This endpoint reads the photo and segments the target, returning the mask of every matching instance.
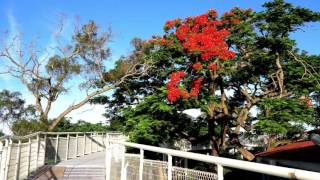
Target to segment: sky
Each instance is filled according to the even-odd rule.
[[[98,0],[30,0],[26,1],[16,0],[0,0],[0,32],[8,32],[8,36],[4,37],[0,33],[0,39],[9,39],[19,32],[23,34],[24,39],[23,43],[27,43],[32,40],[37,39],[38,46],[49,51],[50,47],[54,46],[56,42],[53,39],[53,34],[56,30],[59,18],[62,14],[65,18],[65,29],[62,34],[64,40],[69,41],[72,33],[72,29],[75,19],[80,19],[80,22],[84,23],[90,20],[96,21],[100,28],[105,29],[112,27],[113,37],[112,41],[109,45],[112,51],[112,56],[107,64],[108,68],[112,68],[114,62],[122,55],[126,55],[131,51],[130,40],[135,37],[147,39],[153,35],[162,34],[162,29],[163,25],[167,20],[196,15],[204,13],[209,9],[216,9],[220,14],[236,6],[244,8],[251,8],[258,11],[262,10],[261,5],[266,1],[262,0],[163,0],[159,1],[141,0],[110,0],[106,1]],[[320,42],[320,23],[308,24],[303,31],[299,31],[291,36],[297,40],[299,48],[306,50],[313,54],[320,54],[320,46],[315,42]],[[74,122],[79,119],[94,122],[104,122],[105,118],[100,114],[104,113],[104,107],[100,105],[86,105],[86,106],[70,114]],[[75,84],[70,83],[71,92],[62,96],[63,97],[54,104],[52,112],[48,115],[52,117],[72,103],[77,101],[77,98],[83,96],[84,92],[80,91]],[[20,91],[28,103],[33,104],[34,100],[30,93],[15,79],[4,75],[0,75],[0,89],[7,89],[13,91]],[[293,4],[309,8],[315,11],[320,11],[320,0],[287,0]],[[0,71],[4,70],[3,62],[0,61]]]

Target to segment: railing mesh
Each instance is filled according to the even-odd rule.
[[[167,161],[154,160],[144,159],[143,164],[143,180],[167,180],[167,174],[168,172]],[[216,180],[218,176],[214,173],[196,170],[185,168],[173,166],[172,173],[172,178],[175,180]],[[125,174],[127,180],[135,180],[139,179],[139,173],[140,159],[139,155],[135,154],[125,154],[124,165],[124,170],[123,174]],[[111,169],[111,174],[110,179],[115,180],[121,180],[121,174],[122,158],[115,158],[120,155],[118,153],[115,157],[113,153],[111,164],[112,164]],[[121,154],[120,145],[116,151]]]

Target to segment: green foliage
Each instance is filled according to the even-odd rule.
[[[102,124],[103,123],[97,123],[95,124],[88,122],[80,120],[79,121],[75,123],[71,123],[70,119],[63,119],[56,127],[53,131],[58,132],[91,132],[95,131],[100,132],[104,132],[108,130],[108,128],[107,126]]]
[[[175,109],[175,107],[168,105],[165,100],[165,93],[155,96],[151,96],[145,97],[143,102],[139,103],[137,106],[125,109],[123,113],[126,124],[125,125],[124,130],[129,136],[131,141],[145,144],[158,145],[164,142],[169,143],[169,144],[178,139],[183,138],[189,139],[191,141],[198,140],[207,134],[203,134],[203,129],[206,129],[206,124],[202,121],[195,121]]]
[[[17,92],[11,92],[7,90],[2,90],[0,93],[0,122],[4,122],[9,123],[19,120],[23,119],[34,118],[36,114],[35,113],[35,109],[33,106],[29,105],[27,106],[21,96],[21,93]]]
[[[40,131],[46,131],[46,125],[41,122],[42,121],[34,120],[19,120],[12,123],[11,130],[14,135],[21,136],[27,135],[33,133]]]
[[[170,117],[172,109],[157,96],[149,96],[144,99],[144,101],[133,108],[128,108],[124,110],[124,116],[126,120],[125,131],[129,136],[130,140],[141,143],[146,144],[156,145],[162,142],[169,139],[169,133],[174,125],[167,119]]]
[[[265,99],[259,103],[260,112],[257,118],[259,121],[254,125],[257,132],[263,132],[274,135],[286,135],[289,131],[291,135],[295,130],[297,134],[298,133],[302,133],[304,130],[303,125],[307,124],[311,124],[314,120],[314,113],[313,108],[308,107],[301,99],[296,99],[292,98],[292,99],[279,98],[277,99]]]
[[[92,131],[104,132],[108,130],[108,126],[101,124],[103,123],[98,123],[94,124],[89,122],[81,121],[81,120],[75,123],[71,123],[70,119],[63,119],[56,127],[53,131],[56,132],[94,132]],[[14,135],[22,136],[25,135],[40,131],[46,131],[46,126],[43,122],[36,120],[19,120],[12,123],[11,129]]]

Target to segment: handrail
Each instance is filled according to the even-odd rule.
[[[189,152],[180,151],[171,149],[157,147],[146,145],[114,140],[110,139],[109,142],[143,150],[166,154],[170,157],[174,156],[179,157],[215,164],[219,166],[224,166],[234,168],[266,174],[286,178],[296,179],[313,180],[320,180],[320,173],[309,171],[291,168],[282,167],[278,166],[264,164],[232,159],[212,156],[195,153]],[[219,176],[219,167],[218,169],[218,178]]]
[[[107,133],[112,134],[116,134],[120,133],[115,131],[107,132],[102,131],[100,132],[95,131],[89,132],[46,132],[40,131],[38,132],[37,132],[23,136],[8,135],[0,137],[0,141],[8,139],[19,140],[27,139],[32,137],[36,137],[38,135],[62,135],[67,134],[65,135],[70,134],[70,135],[73,134],[82,134],[99,133]]]

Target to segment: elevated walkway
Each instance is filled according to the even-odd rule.
[[[316,180],[320,180],[320,173],[298,169],[282,167],[226,158],[206,155],[146,145],[127,142],[127,137],[119,133],[112,133],[90,132],[83,133],[75,132],[54,133],[50,132],[39,132],[31,135],[20,137],[12,136],[0,137],[0,180],[86,180],[178,180],[185,179],[224,180],[225,167],[233,168],[257,173],[291,179]],[[216,173],[192,169],[184,168],[175,161],[178,159],[188,159],[194,162],[213,164],[216,168]],[[167,157],[164,161],[159,157]]]
[[[105,152],[97,152],[91,154],[80,157],[73,159],[62,161],[57,164],[53,166],[47,166],[38,172],[32,179],[39,180],[46,180],[50,179],[61,180],[105,180]]]
[[[104,132],[40,132],[21,137],[17,136],[6,136],[0,138],[0,180],[18,180],[44,178],[44,176],[48,179],[72,179],[74,174],[85,177],[90,174],[98,174],[100,178],[94,177],[100,179],[104,179],[105,175],[104,162],[104,156],[106,133]],[[82,173],[88,171],[87,175]],[[81,167],[78,165],[84,165]]]

